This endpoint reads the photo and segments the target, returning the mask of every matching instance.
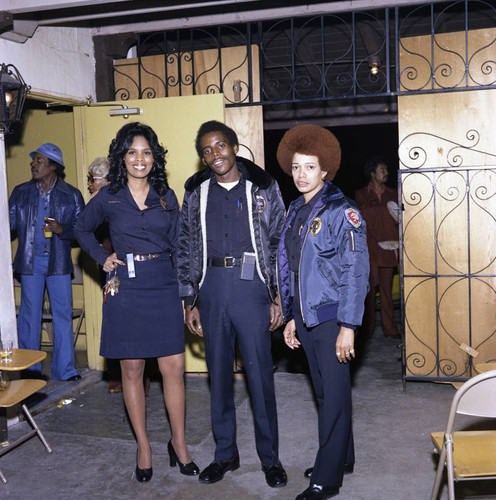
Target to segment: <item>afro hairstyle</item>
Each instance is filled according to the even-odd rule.
[[[322,127],[311,124],[305,124],[296,126],[287,131],[282,138],[279,144],[277,152],[277,160],[282,170],[288,175],[292,175],[292,157],[296,153],[318,157],[320,166],[323,171],[327,172],[326,179],[331,180],[334,178],[339,168],[341,160],[341,150],[339,142],[333,133]]]

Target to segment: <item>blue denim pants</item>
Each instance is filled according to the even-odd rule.
[[[49,256],[34,256],[33,275],[21,275],[21,303],[17,323],[19,344],[19,348],[39,350],[40,344],[43,298],[45,283],[47,287],[52,313],[54,345],[52,363],[52,378],[56,380],[65,380],[76,375],[73,339],[72,308],[72,288],[70,275],[47,275]],[[30,368],[33,372],[41,373],[41,364],[39,363]]]

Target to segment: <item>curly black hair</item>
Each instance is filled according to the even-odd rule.
[[[227,126],[223,123],[215,120],[211,120],[202,124],[199,129],[196,136],[195,145],[197,153],[202,160],[203,154],[201,146],[201,141],[202,137],[209,133],[216,132],[220,132],[224,134],[227,140],[231,147],[238,146],[239,148],[239,141],[236,132],[231,128]]]
[[[56,170],[55,171],[57,176],[63,179],[64,177],[65,179],[65,167],[58,163],[53,160],[49,159],[49,165],[51,165],[55,166]]]
[[[379,165],[383,164],[387,166],[387,164],[384,157],[382,156],[377,155],[368,159],[365,164],[363,170],[364,174],[369,181],[371,178],[371,174],[374,173]]]
[[[137,122],[132,122],[122,127],[110,144],[108,157],[110,168],[107,178],[110,184],[109,189],[109,193],[115,193],[120,189],[126,186],[127,182],[127,170],[125,164],[125,156],[132,144],[135,137],[140,136],[144,137],[147,141],[152,151],[154,162],[148,178],[149,182],[161,197],[168,191],[169,187],[165,170],[166,161],[165,158],[167,151],[163,146],[159,144],[157,135],[151,127]]]

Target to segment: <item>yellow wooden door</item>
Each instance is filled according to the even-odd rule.
[[[181,204],[184,193],[184,181],[201,167],[194,145],[197,130],[203,122],[214,119],[224,122],[224,103],[222,94],[196,96],[161,98],[120,102],[99,103],[89,107],[78,107],[74,109],[74,120],[76,141],[78,182],[80,189],[86,193],[86,201],[90,196],[85,188],[86,184],[87,167],[96,156],[107,156],[110,142],[122,126],[132,121],[138,121],[150,126],[154,129],[164,147],[168,150],[166,169],[169,183]],[[104,369],[104,360],[99,356],[102,298],[97,265],[88,257],[83,266],[84,293],[86,312],[86,329],[89,367],[96,369]],[[185,330],[186,338],[186,372],[206,372],[203,339],[193,336]],[[110,116],[109,109],[120,109],[122,105],[143,110],[142,114],[125,118],[121,116]]]

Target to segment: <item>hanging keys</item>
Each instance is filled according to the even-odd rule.
[[[111,297],[118,293],[120,282],[116,274],[116,270],[113,271],[114,275],[112,277],[110,272],[109,274],[108,272],[106,283],[104,287],[104,302],[107,302],[108,294],[110,293]]]

